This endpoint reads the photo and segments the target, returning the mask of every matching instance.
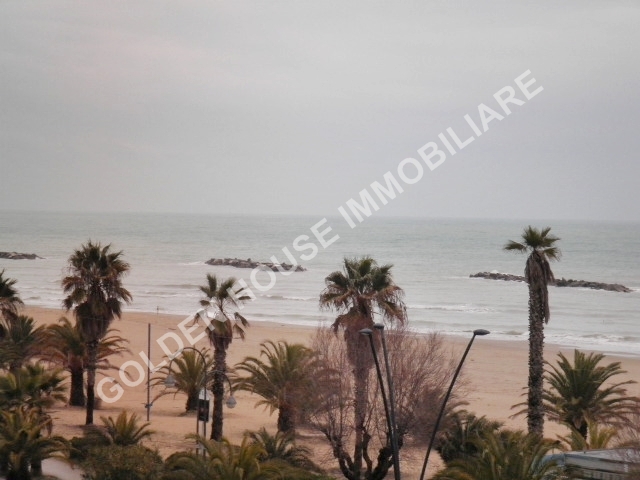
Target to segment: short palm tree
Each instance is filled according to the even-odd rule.
[[[261,461],[276,460],[283,462],[295,468],[301,469],[308,472],[322,473],[324,471],[311,460],[312,451],[308,448],[303,446],[296,445],[294,435],[290,432],[284,432],[278,431],[275,435],[271,435],[263,426],[259,431],[247,432],[245,435],[252,443],[260,446],[264,452]]]
[[[550,227],[539,230],[530,226],[525,228],[521,236],[521,242],[510,241],[504,246],[504,250],[528,253],[525,269],[525,277],[529,290],[529,370],[527,406],[527,419],[529,433],[535,434],[542,438],[544,426],[543,385],[544,369],[544,324],[549,321],[550,315],[548,292],[548,284],[555,280],[548,260],[559,260],[561,253],[555,243],[560,239],[550,234]]]
[[[185,408],[186,412],[197,410],[198,404],[199,392],[204,387],[206,374],[213,367],[213,360],[208,351],[201,351],[207,363],[203,363],[202,357],[196,352],[192,350],[184,350],[180,356],[173,359],[170,366],[168,364],[160,370],[160,376],[154,379],[153,385],[163,385],[167,376],[172,373],[175,383],[175,387],[168,388],[161,393],[156,398],[170,394],[184,393],[187,397]]]
[[[61,317],[56,324],[49,325],[44,332],[43,342],[40,355],[43,359],[61,367],[70,373],[71,381],[69,399],[69,404],[73,406],[86,406],[86,399],[84,389],[84,375],[85,367],[88,362],[87,347],[77,323],[73,324],[65,317]],[[109,329],[104,337],[99,341],[96,370],[105,370],[113,368],[108,358],[113,355],[120,355],[130,351],[125,345],[128,340],[116,334],[117,329]]]
[[[32,408],[36,408],[42,411],[51,407],[57,402],[66,402],[62,371],[58,369],[50,369],[38,364],[28,364],[13,372],[0,376],[0,408],[4,410],[17,408],[26,405]]]
[[[312,350],[301,344],[290,344],[284,340],[279,342],[267,341],[261,344],[260,358],[248,357],[236,366],[236,370],[247,374],[235,382],[237,388],[249,391],[263,397],[257,404],[268,407],[271,413],[278,409],[278,417],[277,426],[279,432],[295,432],[296,421],[301,407],[311,393],[312,385],[314,355]]]
[[[129,416],[126,411],[122,411],[115,420],[110,416],[106,418],[101,416],[101,420],[104,425],[104,429],[99,431],[108,441],[111,444],[123,446],[137,445],[140,441],[153,435],[155,432],[149,429],[150,423],[147,422],[140,425],[138,416],[135,413]]]
[[[16,317],[19,309],[23,304],[23,303],[15,287],[17,281],[14,279],[6,278],[4,275],[5,269],[0,272],[0,315],[8,321],[10,321]]]
[[[444,462],[448,464],[453,461],[470,456],[474,456],[479,454],[478,445],[481,440],[487,436],[498,432],[504,426],[501,422],[489,420],[484,416],[478,417],[474,414],[463,411],[459,411],[451,415],[452,425],[443,432],[436,445],[436,449]]]
[[[195,437],[205,451],[204,456],[199,456],[192,453],[180,452],[172,455],[166,460],[167,472],[163,478],[165,480],[209,480],[214,478],[229,480],[267,480],[284,478],[282,474],[283,468],[260,460],[266,454],[261,446],[251,442],[245,437],[241,445],[237,446],[231,444],[225,438],[218,441],[204,439],[203,437],[190,435],[190,439]]]
[[[18,315],[9,320],[6,319],[0,320],[0,329],[4,329],[4,336],[0,340],[0,350],[3,358],[1,363],[6,365],[10,371],[14,372],[24,365],[30,359],[37,356],[41,352],[44,330],[43,326],[36,326],[33,318],[22,315]]]
[[[618,428],[606,426],[601,426],[596,423],[591,421],[587,421],[588,433],[587,438],[583,437],[581,433],[575,428],[568,425],[570,432],[567,436],[558,436],[558,439],[563,442],[569,451],[580,451],[609,448],[611,443],[618,435]]]
[[[128,290],[122,286],[122,278],[129,270],[129,264],[122,259],[122,252],[112,252],[110,245],[103,246],[99,243],[89,242],[73,252],[69,259],[68,275],[62,279],[62,288],[66,296],[63,301],[63,305],[66,310],[73,310],[77,323],[87,347],[87,390],[86,425],[93,424],[96,372],[98,361],[98,350],[100,341],[105,337],[113,320],[122,316],[122,303],[129,303],[132,298]]]
[[[213,319],[207,316],[209,341],[214,350],[214,371],[212,388],[213,398],[213,406],[211,436],[212,440],[221,440],[223,429],[223,413],[225,377],[227,368],[226,361],[227,351],[235,335],[244,340],[245,329],[249,324],[245,317],[235,310],[251,298],[245,295],[240,295],[240,291],[230,294],[236,282],[236,278],[230,278],[219,282],[215,275],[207,274],[207,283],[199,289],[204,294],[204,298],[200,300],[200,305],[206,309],[212,308],[214,312]]]
[[[545,409],[550,419],[564,424],[577,430],[584,440],[588,438],[589,422],[619,425],[625,422],[632,413],[637,410],[640,401],[636,398],[628,396],[625,386],[636,382],[631,380],[613,383],[610,379],[627,371],[622,370],[620,362],[613,362],[607,365],[598,365],[606,356],[598,353],[586,354],[576,349],[574,353],[573,365],[562,353],[557,354],[559,358],[557,366],[549,365],[546,378],[550,386],[544,392]]]
[[[63,456],[68,450],[68,443],[64,438],[57,436],[51,436],[51,418],[43,415],[39,410],[24,405],[18,408],[6,411],[0,411],[0,469],[6,473],[7,480],[30,480],[33,474],[41,473],[32,471],[31,466],[34,461],[38,464],[41,460],[55,456]]]
[[[558,444],[547,440],[540,439],[537,435],[520,432],[501,431],[491,433],[478,441],[478,455],[468,456],[453,461],[433,477],[436,480],[545,480],[551,478],[553,474],[558,472],[559,468],[554,460],[545,460],[545,456]]]
[[[332,326],[334,331],[343,330],[349,360],[353,367],[355,390],[354,412],[355,442],[353,458],[348,461],[354,479],[364,478],[363,442],[365,441],[365,421],[368,402],[368,384],[369,372],[373,365],[373,360],[367,338],[359,333],[362,328],[372,328],[375,322],[374,315],[378,314],[383,321],[404,323],[406,316],[406,309],[403,301],[404,291],[394,283],[391,273],[392,264],[380,266],[370,257],[350,259],[344,258],[343,271],[336,271],[325,277],[325,288],[320,295],[320,308],[333,310],[339,313]],[[341,455],[347,453],[342,449]]]

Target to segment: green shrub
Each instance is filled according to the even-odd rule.
[[[86,480],[156,480],[161,477],[164,470],[164,463],[158,452],[138,445],[128,446],[110,445],[108,446],[92,448],[83,464]]]

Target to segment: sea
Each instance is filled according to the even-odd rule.
[[[34,253],[43,258],[32,260],[0,259],[0,267],[7,277],[16,279],[18,292],[27,306],[60,308],[63,296],[60,284],[72,252],[89,240],[111,245],[114,250],[120,250],[131,267],[123,282],[134,298],[125,310],[190,316],[199,308],[200,290],[208,273],[245,282],[256,296],[241,311],[251,322],[267,321],[282,324],[313,326],[330,324],[336,313],[320,309],[318,300],[327,274],[341,269],[345,257],[371,256],[380,264],[391,264],[394,281],[404,290],[410,327],[416,330],[469,337],[474,329],[487,329],[495,340],[526,340],[528,336],[528,289],[524,283],[469,278],[471,273],[490,271],[523,275],[526,256],[501,250],[507,240],[519,240],[523,228],[530,224],[539,228],[550,226],[552,234],[560,237],[561,259],[551,265],[556,277],[622,284],[632,289],[631,294],[578,288],[550,288],[551,321],[545,328],[546,343],[627,356],[640,356],[640,224],[556,221],[476,220],[380,217],[372,216],[351,228],[342,217],[302,216],[251,216],[139,213],[69,213],[0,211],[0,251]],[[251,270],[224,266],[211,267],[204,262],[211,258],[237,258],[268,262],[273,255],[280,262],[291,263],[282,250],[286,248],[307,271],[275,276],[275,284],[266,272],[256,272],[252,280]]]

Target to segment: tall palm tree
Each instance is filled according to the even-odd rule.
[[[207,362],[203,363],[202,357],[196,352],[192,350],[185,350],[179,357],[175,357],[169,366],[167,365],[160,369],[161,374],[153,380],[153,385],[164,385],[166,377],[171,373],[175,381],[175,387],[169,388],[160,393],[156,398],[166,395],[182,392],[187,396],[185,407],[186,412],[197,410],[199,394],[204,384],[207,373],[213,366],[213,360],[208,351],[201,351]]]
[[[122,286],[122,277],[129,271],[130,265],[122,259],[122,251],[113,252],[110,245],[103,246],[99,243],[89,242],[73,252],[68,261],[68,275],[62,279],[62,288],[66,296],[63,301],[63,306],[67,311],[73,309],[77,323],[87,347],[87,390],[86,425],[93,424],[93,418],[95,395],[95,382],[99,343],[105,337],[113,320],[122,316],[122,303],[129,303],[132,298],[128,290]]]
[[[245,377],[239,378],[236,382],[237,387],[257,394],[263,398],[256,405],[263,405],[269,408],[271,413],[278,409],[278,419],[277,424],[279,432],[295,432],[296,421],[300,412],[300,408],[307,399],[312,389],[311,385],[312,381],[314,356],[312,350],[301,344],[290,344],[284,340],[277,343],[266,341],[261,344],[260,358],[248,357],[236,366],[237,371],[247,373]]]
[[[548,260],[559,260],[561,253],[555,243],[560,239],[550,234],[550,226],[541,230],[528,226],[521,235],[521,242],[510,241],[504,246],[504,250],[529,254],[525,268],[525,279],[528,285],[529,293],[529,377],[528,381],[527,418],[529,433],[535,434],[542,438],[544,425],[543,386],[544,366],[544,324],[548,323],[550,316],[547,285],[555,280]]]
[[[213,412],[212,417],[211,440],[222,440],[223,421],[224,387],[227,367],[226,362],[227,351],[235,335],[243,340],[245,336],[245,329],[249,324],[245,317],[235,310],[251,298],[247,295],[239,295],[241,289],[233,295],[229,293],[232,289],[237,280],[233,277],[219,282],[215,275],[207,274],[207,283],[199,288],[206,298],[200,299],[200,305],[206,309],[210,308],[214,310],[212,319],[207,316],[208,326],[208,336],[210,343],[214,349],[214,365],[212,390],[213,396]]]
[[[7,366],[10,371],[15,372],[30,359],[38,355],[40,351],[44,333],[44,327],[35,325],[33,318],[23,315],[18,315],[9,320],[5,318],[0,320],[0,329],[4,330],[4,335],[0,340],[0,351],[3,357],[0,361],[0,366]]]
[[[14,279],[6,278],[4,276],[5,269],[0,272],[0,316],[4,317],[8,322],[17,316],[18,309],[24,304],[14,286],[18,282]]]
[[[626,422],[629,416],[638,409],[639,399],[627,395],[626,385],[636,383],[632,380],[621,382],[612,382],[610,378],[627,372],[621,368],[620,362],[613,362],[607,365],[598,365],[605,355],[597,353],[586,354],[576,349],[574,353],[573,365],[562,353],[558,353],[559,360],[557,366],[551,365],[546,377],[550,387],[544,390],[545,409],[550,419],[564,424],[575,429],[586,440],[589,432],[589,422],[620,425]]]
[[[71,380],[69,398],[69,404],[73,406],[86,406],[86,399],[84,388],[84,377],[85,367],[88,363],[87,352],[87,346],[77,323],[73,324],[65,317],[61,317],[56,324],[49,325],[43,333],[43,339],[40,357],[45,360],[61,367],[70,373]],[[97,370],[104,370],[115,368],[109,361],[109,357],[113,355],[120,355],[130,351],[125,345],[128,340],[116,334],[117,329],[109,329],[105,337],[101,339],[98,346],[97,361]]]
[[[351,470],[355,479],[363,478],[363,445],[365,434],[365,420],[368,400],[368,384],[369,372],[373,365],[373,361],[368,340],[359,333],[361,329],[372,327],[375,322],[373,316],[377,313],[383,321],[404,322],[406,318],[406,308],[403,301],[404,292],[392,279],[390,264],[380,266],[370,257],[344,259],[343,270],[331,273],[325,279],[325,288],[320,295],[320,308],[333,310],[339,313],[331,328],[336,332],[343,328],[349,361],[353,366],[355,393],[354,411],[355,427],[355,444]]]

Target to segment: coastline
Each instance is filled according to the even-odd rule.
[[[528,343],[524,341],[493,340],[489,337],[476,337],[465,363],[460,381],[467,410],[502,422],[510,428],[526,429],[526,417],[510,418],[514,411],[511,406],[524,401],[522,395],[527,382],[528,363]],[[176,349],[175,336],[182,334],[178,324],[185,320],[184,316],[125,311],[121,320],[117,320],[111,325],[119,330],[121,335],[129,339],[131,354],[111,358],[115,368],[132,359],[146,367],[139,354],[147,351],[147,325],[151,323],[151,364],[158,365],[165,355],[155,340],[167,334],[165,343],[172,352]],[[183,438],[185,434],[195,432],[194,416],[183,414],[185,396],[163,396],[155,401],[151,409],[151,428],[157,432],[148,445],[157,449],[165,456],[179,449],[188,449],[193,446]],[[258,356],[261,342],[266,340],[308,343],[316,328],[255,320],[246,331],[246,340],[234,340],[228,351],[228,365],[232,366],[249,355]],[[233,410],[225,409],[224,435],[233,442],[240,442],[244,431],[258,429],[263,426],[275,432],[277,413],[269,415],[269,411],[255,405],[259,398],[246,392],[236,392],[237,405]],[[95,417],[98,424],[101,416],[115,416],[124,409],[137,413],[141,420],[146,420],[146,380],[134,387],[125,387],[121,398],[112,403],[103,402]],[[80,427],[84,422],[84,408],[60,406],[53,411],[55,433],[69,437],[81,435]],[[320,434],[303,429],[300,440],[312,448],[317,460],[326,465],[335,465]],[[62,310],[26,306],[21,312],[33,317],[38,324],[53,323],[66,314]],[[619,361],[627,372],[622,378],[640,381],[640,358],[606,355],[605,363]],[[444,336],[446,345],[450,346],[454,360],[459,359],[470,338],[450,335]],[[420,467],[422,453],[405,449],[401,454],[407,475]],[[545,348],[545,359],[554,364],[558,352],[573,356],[572,349],[549,344]],[[551,438],[566,434],[565,427],[546,421],[545,436]],[[628,389],[630,395],[640,395],[640,384],[631,384]],[[193,345],[198,348],[209,348],[207,340],[203,339]],[[429,470],[434,472],[439,463],[435,459]],[[134,369],[129,369],[133,379],[138,375]],[[119,371],[115,370],[107,375],[116,377]],[[159,389],[152,389],[152,399]]]

